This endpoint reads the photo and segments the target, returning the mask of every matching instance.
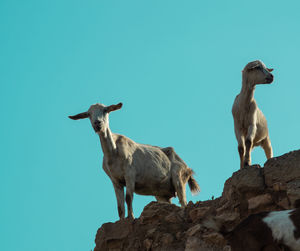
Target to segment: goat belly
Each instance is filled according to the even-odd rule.
[[[135,193],[142,195],[162,196],[166,197],[170,197],[170,198],[175,196],[175,190],[173,186],[171,184],[169,180],[168,181],[159,183],[150,182],[140,183],[136,182],[135,185]]]

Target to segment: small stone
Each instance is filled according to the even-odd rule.
[[[274,183],[273,186],[273,190],[277,192],[281,191],[285,191],[286,189],[286,185],[280,182],[276,182],[278,183]]]
[[[161,241],[164,245],[168,245],[174,241],[174,237],[170,234],[168,233],[166,233],[162,236]]]
[[[206,234],[201,237],[205,240],[205,242],[216,245],[220,246],[224,246],[226,243],[226,241],[222,235],[216,232],[211,233],[207,234]]]
[[[199,251],[199,246],[201,245],[201,241],[196,237],[189,237],[186,242],[185,249],[184,251]]]
[[[148,230],[146,234],[146,237],[150,237],[153,236],[154,232],[155,234],[156,228],[151,228],[153,229]]]
[[[153,241],[149,239],[145,239],[143,242],[144,245],[147,251],[150,250],[150,249],[152,245]]]
[[[300,179],[298,179],[288,183],[287,186],[287,195],[292,205],[294,206],[296,201],[300,199]]]
[[[177,240],[181,239],[182,233],[183,232],[177,232],[176,235],[175,235]]]
[[[178,217],[175,213],[171,213],[173,214],[168,215],[165,217],[165,221],[171,223],[179,223],[181,220],[179,216]]]
[[[223,251],[231,251],[231,247],[228,245],[226,245],[223,249]]]
[[[196,225],[188,229],[186,233],[187,236],[192,236],[201,229],[201,225],[199,224]]]
[[[284,198],[277,203],[277,204],[283,208],[286,209],[290,209],[290,203],[288,199],[286,198]]]
[[[189,214],[190,219],[191,217],[192,222],[195,222],[199,220],[204,217],[205,214],[207,213],[210,208],[211,207],[198,207],[200,208],[195,208],[190,211]]]
[[[251,210],[258,208],[260,206],[264,206],[272,203],[272,198],[270,194],[262,194],[264,195],[259,195],[255,197],[253,197],[248,200],[248,209]]]
[[[224,213],[220,215],[216,216],[216,220],[222,222],[233,222],[237,220],[239,217],[240,219],[240,214],[236,212],[226,212],[228,213]]]

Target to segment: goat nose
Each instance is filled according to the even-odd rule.
[[[267,83],[272,83],[274,78],[275,77],[271,74],[269,75],[268,75],[266,79]]]
[[[102,122],[100,121],[95,121],[94,123],[94,127],[97,131],[101,129]]]

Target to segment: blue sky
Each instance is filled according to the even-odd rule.
[[[299,127],[300,87],[298,78],[300,53],[299,12],[300,5],[298,1],[179,1],[175,0],[133,1],[80,1],[72,0],[32,1],[1,0],[0,5],[0,81],[1,137],[0,192],[1,199],[0,216],[0,250],[65,250],[91,250],[94,246],[94,237],[101,224],[118,219],[115,197],[111,183],[101,167],[102,155],[99,139],[92,129],[89,120],[73,121],[66,117],[87,110],[90,105],[97,102],[108,105],[123,101],[123,109],[110,114],[111,131],[123,134],[138,142],[162,146],[172,146],[196,173],[196,178],[202,189],[200,194],[192,197],[188,190],[188,200],[197,201],[220,196],[226,179],[239,169],[239,161],[231,111],[232,102],[241,89],[241,69],[250,61],[261,58],[268,67],[274,68],[275,81],[272,85],[257,86],[255,96],[268,121],[270,134],[275,157],[299,148]],[[155,198],[135,195],[133,204],[135,216],[139,216],[144,206]],[[252,154],[253,162],[263,165],[265,158],[262,149],[255,149]]]

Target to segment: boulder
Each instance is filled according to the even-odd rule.
[[[272,187],[274,184],[278,183],[285,184],[295,180],[299,180],[300,178],[300,150],[296,151],[293,151],[278,157],[275,157],[270,159],[265,163],[264,168],[265,183],[268,187]]]

